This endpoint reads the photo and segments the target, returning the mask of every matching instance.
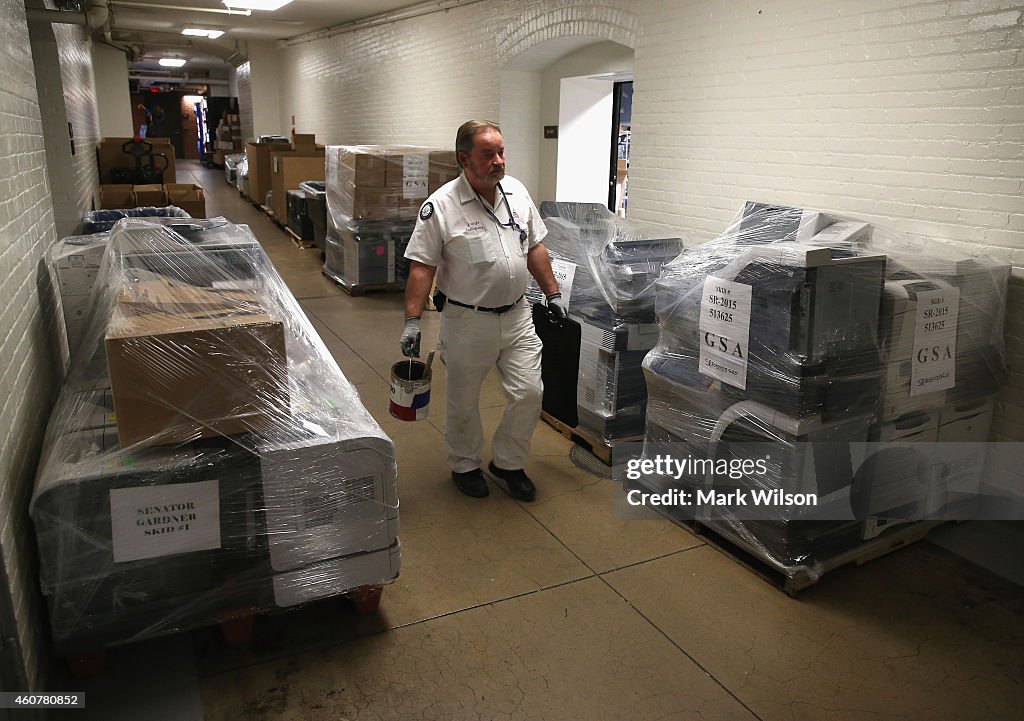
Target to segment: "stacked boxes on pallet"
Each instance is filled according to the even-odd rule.
[[[428,195],[445,183],[458,177],[459,171],[454,152],[407,146],[328,146],[326,187],[327,223],[324,273],[348,289],[391,284],[403,284],[409,271],[404,252],[415,225],[417,212]]]
[[[251,233],[227,223],[200,225],[222,240],[198,243],[165,226],[126,219],[109,234],[81,352],[74,359],[49,425],[30,509],[38,541],[41,578],[58,653],[69,655],[209,624],[242,613],[262,613],[365,587],[377,587],[395,578],[400,565],[394,445],[374,422]]]
[[[236,111],[222,114],[214,134],[212,160],[217,165],[227,165],[228,156],[241,153],[245,150],[241,135],[240,116]]]
[[[556,383],[546,383],[546,410],[565,409],[576,417],[554,417],[570,426],[578,426],[607,442],[643,434],[647,393],[640,362],[658,340],[654,309],[654,284],[664,264],[679,255],[684,245],[679,238],[665,238],[654,230],[616,217],[602,206],[585,203],[544,203],[540,206],[548,232],[545,241],[556,276],[562,279],[563,303],[567,304],[570,320],[580,326],[578,367],[571,369],[576,379],[575,388]],[[538,325],[543,341],[565,332],[545,330],[539,317]],[[528,294],[534,303],[544,300],[534,281]],[[575,353],[560,354],[562,363],[576,363]],[[552,398],[556,394],[572,395],[573,401]],[[547,359],[548,373],[560,373]]]
[[[817,212],[748,203],[720,238],[690,250],[668,266],[657,284],[658,344],[643,361],[649,393],[644,456],[700,459],[707,461],[677,473],[645,476],[639,482],[648,490],[727,499],[730,503],[694,502],[661,508],[678,519],[697,520],[791,577],[879,534],[891,520],[914,521],[951,503],[949,465],[944,469],[924,452],[904,445],[911,440],[938,440],[926,421],[893,416],[891,377],[905,359],[905,348],[892,338],[906,327],[906,287],[892,285],[905,271],[869,238],[864,224],[835,220]],[[971,350],[956,359],[958,391],[941,393],[943,402],[977,397],[996,385],[1002,370],[1001,330],[1007,277],[1005,266],[996,271],[988,260],[974,259],[972,268],[986,268],[970,292],[977,311],[991,316],[977,332],[982,360]],[[736,500],[766,493],[813,494],[818,505],[770,503],[754,508]],[[972,440],[988,433],[969,421],[949,431],[943,440]],[[925,274],[915,292],[937,289],[938,273]],[[909,396],[910,383],[898,387],[897,392]],[[757,467],[738,470],[744,462],[757,462]],[[886,441],[886,447],[870,445],[869,440]]]

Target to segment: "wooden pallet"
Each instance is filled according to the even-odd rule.
[[[315,243],[311,240],[305,240],[301,238],[288,226],[283,226],[283,228],[298,248],[303,250],[316,247]]]
[[[381,292],[400,292],[405,290],[405,281],[398,282],[375,284],[360,284],[352,285],[322,270],[325,277],[332,281],[349,295],[353,297],[360,297],[368,293]]]
[[[621,443],[643,442],[643,436],[639,436],[616,439],[612,444],[603,438],[592,433],[581,427],[573,427],[543,411],[541,416],[544,421],[560,434],[577,444],[585,447],[597,458],[608,466],[612,466],[612,454],[615,447]]]
[[[750,543],[730,534],[726,535],[698,521],[675,522],[737,563],[791,596],[818,583],[826,572],[851,564],[861,565],[921,540],[943,521],[921,521],[891,528],[876,538],[865,541],[854,548],[839,553],[816,564],[814,570],[786,568],[776,561],[766,558],[763,551]]]

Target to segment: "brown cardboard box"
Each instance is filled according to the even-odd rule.
[[[164,185],[151,184],[149,185],[135,185],[133,189],[135,201],[135,207],[163,207],[167,205],[167,197]]]
[[[355,153],[342,151],[339,155],[338,179],[342,182],[347,182],[359,187],[368,187],[381,188],[385,187],[385,158],[382,154],[370,153]]]
[[[348,193],[342,196],[348,201],[349,208],[343,208],[343,212],[354,220],[366,221],[391,220],[397,218],[396,198],[395,193],[385,188],[379,188],[356,186],[357,187],[348,186]]]
[[[443,173],[447,174],[452,178],[457,177],[461,171],[454,151],[438,151],[436,150],[429,153],[429,158],[430,172],[439,174]]]
[[[300,183],[309,180],[317,180],[321,181],[325,179],[325,160],[322,151],[312,155],[300,155],[289,153],[273,153],[271,159],[272,175],[273,209],[275,215],[282,223],[287,224],[287,190],[298,188]]]
[[[398,196],[397,201],[397,208],[395,212],[395,219],[400,220],[408,220],[415,221],[418,215],[419,210],[425,201],[425,198],[409,199]]]
[[[454,151],[436,151],[431,153],[430,162],[430,168],[429,189],[431,194],[443,185],[459,177],[461,169],[458,165]]]
[[[288,414],[287,365],[283,323],[263,313],[253,295],[239,291],[217,293],[167,280],[133,285],[121,292],[104,339],[121,448],[135,444],[160,445],[267,428]]]
[[[133,185],[117,184],[105,184],[100,186],[99,193],[100,198],[99,205],[99,209],[123,209],[135,207]]]
[[[304,148],[311,148],[316,146],[315,134],[300,134],[292,133],[292,139],[291,144],[293,149]]]
[[[194,218],[206,218],[205,195],[202,187],[194,184],[168,184],[164,186],[167,197],[167,204],[181,208]]]
[[[429,162],[429,174],[428,189],[431,194],[448,182],[458,177],[461,172],[456,159],[455,151],[431,151]]]
[[[103,138],[97,146],[97,161],[100,177],[100,182],[104,184],[115,184],[114,172],[116,168],[133,172],[136,166],[134,157],[123,151],[124,144],[130,142],[132,138],[123,137],[119,138]],[[176,183],[175,149],[168,138],[145,138],[144,140],[152,145],[152,154],[166,156],[168,165],[163,174],[163,183]],[[157,158],[155,162],[163,162],[162,158]]]
[[[246,144],[249,177],[248,194],[249,199],[259,204],[265,203],[266,193],[271,190],[271,174],[270,155],[272,151],[287,151],[291,149],[288,143],[251,143]]]

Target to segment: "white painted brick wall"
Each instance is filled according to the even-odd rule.
[[[53,30],[57,43],[66,117],[66,123],[70,123],[73,130],[74,155],[70,155],[71,143],[61,144],[57,151],[63,155],[60,172],[68,173],[67,196],[54,197],[54,211],[59,234],[63,235],[78,227],[83,213],[91,209],[94,196],[98,187],[98,170],[95,150],[101,136],[92,61],[91,45],[83,27],[75,25],[53,24]],[[41,110],[45,114],[51,110],[41,103]],[[51,165],[51,179],[55,168]]]
[[[648,0],[641,2],[562,0],[493,0],[282,49],[281,118],[296,114],[298,129],[329,143],[412,143],[447,146],[458,123],[469,117],[499,117],[499,73],[504,63],[544,40],[574,34],[612,40],[635,49],[630,215],[679,227],[702,241],[719,233],[745,198],[823,209],[977,248],[1024,267],[1024,79],[1021,4],[1006,0],[776,0],[770,3],[741,0]],[[1009,329],[1011,378],[997,410],[996,437],[1024,440],[1024,328],[1014,319]],[[1009,317],[1024,318],[1024,281],[1017,279],[1010,297]]]
[[[251,65],[248,61],[236,68],[235,80],[237,87],[237,95],[239,103],[239,112],[242,137],[244,143],[254,138],[252,95],[251,78]]]
[[[17,640],[23,660],[26,686],[39,688],[47,630],[39,593],[33,529],[28,510],[44,427],[58,386],[47,340],[48,336],[37,284],[39,262],[47,245],[56,239],[42,119],[58,113],[61,126],[49,159],[64,157],[55,167],[67,181],[61,197],[54,202],[71,224],[90,206],[96,182],[95,145],[98,136],[90,51],[83,29],[73,26],[56,26],[51,37],[63,90],[57,92],[50,108],[40,108],[24,2],[0,0],[0,16],[4,21],[0,33],[0,201],[0,289],[5,300],[0,312],[0,416],[5,419],[0,436],[0,545],[17,626]],[[73,123],[77,151],[73,158],[67,124]]]

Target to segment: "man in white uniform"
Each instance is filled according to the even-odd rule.
[[[403,354],[419,357],[421,316],[436,272],[437,289],[443,297],[440,336],[441,357],[448,371],[446,444],[453,480],[461,492],[477,498],[489,495],[482,469],[483,433],[479,409],[480,388],[491,367],[498,365],[507,399],[506,409],[492,441],[493,459],[486,470],[489,476],[512,497],[527,502],[535,498],[535,486],[523,469],[541,406],[541,343],[534,330],[530,306],[524,295],[531,274],[547,297],[548,310],[560,322],[564,317],[558,285],[552,273],[548,253],[542,242],[547,229],[523,184],[505,174],[504,143],[497,124],[471,120],[459,128],[455,147],[462,174],[433,193],[420,208],[418,222],[404,256],[412,261],[405,296],[406,325],[400,341]]]

